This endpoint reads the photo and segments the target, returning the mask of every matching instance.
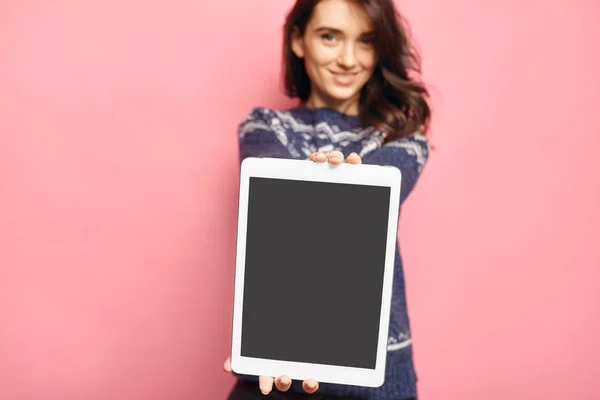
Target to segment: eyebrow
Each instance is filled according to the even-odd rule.
[[[315,32],[319,32],[328,31],[338,33],[342,33],[342,31],[338,29],[330,27],[324,26],[322,26],[315,29]]]
[[[326,31],[335,33],[340,34],[344,33],[343,32],[343,31],[339,29],[326,26],[321,26],[315,29],[317,33]],[[364,32],[360,35],[363,36],[371,36],[375,35],[375,31],[373,30],[371,31]]]

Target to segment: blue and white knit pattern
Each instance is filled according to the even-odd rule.
[[[247,115],[239,126],[240,161],[247,157],[267,157],[301,159],[308,159],[313,152],[319,151],[327,153],[336,150],[341,151],[347,157],[352,151],[360,155],[364,164],[391,165],[401,169],[402,175],[400,206],[413,189],[427,161],[430,149],[428,139],[418,132],[406,138],[392,140],[384,145],[385,134],[372,127],[362,127],[357,116],[350,116],[329,108],[309,108],[304,105],[289,110],[281,111],[265,108],[256,108]],[[413,365],[410,329],[406,303],[403,268],[399,247],[397,243],[394,270],[394,277],[385,382],[380,388],[369,388],[321,383],[319,392],[340,396],[350,396],[361,399],[395,400],[408,399],[416,396],[416,376]],[[301,382],[294,382],[292,390],[302,391]]]

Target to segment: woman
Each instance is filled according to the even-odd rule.
[[[302,159],[317,162],[392,165],[402,170],[401,204],[413,189],[428,157],[429,145],[425,136],[430,118],[426,88],[414,75],[419,72],[419,60],[391,0],[297,0],[286,21],[284,43],[284,70],[287,95],[300,99],[300,105],[284,112],[257,107],[240,123],[240,159],[257,156]],[[416,398],[416,378],[413,366],[410,330],[406,306],[403,268],[397,244],[385,384],[378,388],[369,388],[319,383],[311,379],[303,382],[293,382],[287,377],[260,377],[257,382],[249,377],[241,377],[230,395],[229,400],[260,399],[266,394],[275,399],[303,399],[307,397],[323,399],[367,399],[392,400]],[[231,373],[229,358],[223,368]]]

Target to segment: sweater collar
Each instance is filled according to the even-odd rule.
[[[310,107],[303,105],[290,109],[291,114],[305,123],[313,125],[321,123],[326,123],[329,125],[336,125],[342,129],[352,129],[360,127],[360,117],[355,115],[351,115],[343,113],[335,109],[326,107]]]

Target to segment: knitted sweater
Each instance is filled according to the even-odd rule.
[[[240,160],[250,157],[269,157],[307,160],[313,152],[319,151],[327,153],[338,149],[347,157],[352,151],[360,155],[364,164],[391,165],[400,169],[402,173],[400,206],[412,190],[428,158],[429,144],[425,136],[417,132],[408,138],[393,140],[382,146],[384,134],[373,127],[362,127],[357,116],[350,116],[329,108],[309,108],[304,105],[284,111],[278,111],[266,108],[256,108],[245,117],[239,127]],[[380,387],[376,388],[320,383],[318,392],[338,396],[349,396],[361,399],[396,400],[411,398],[416,396],[416,374],[413,366],[412,345],[406,302],[403,268],[398,244],[396,244],[392,300],[385,379],[385,383]],[[291,390],[302,392],[301,382],[294,381]],[[241,379],[257,379],[251,377],[241,376]]]

